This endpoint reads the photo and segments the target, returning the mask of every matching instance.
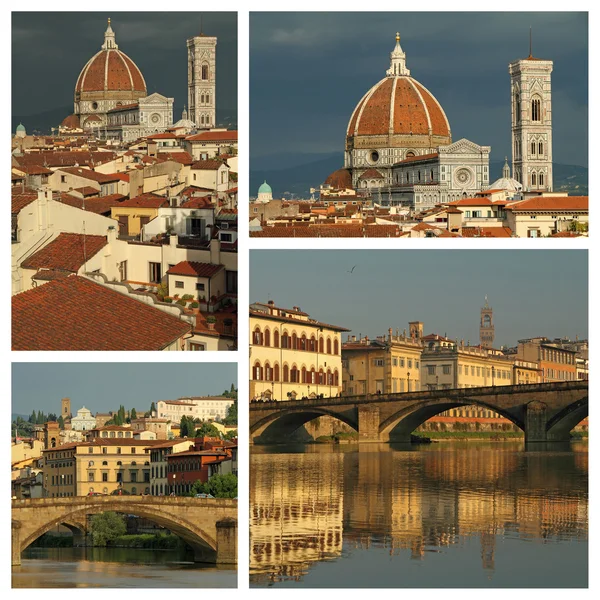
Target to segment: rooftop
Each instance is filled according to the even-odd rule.
[[[65,279],[53,281],[12,297],[12,350],[162,350],[189,331],[191,326],[172,315],[80,276],[72,276]]]

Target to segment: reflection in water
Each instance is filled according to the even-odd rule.
[[[236,587],[237,582],[236,570],[194,563],[192,557],[184,551],[159,551],[119,548],[30,548],[24,552],[21,567],[12,567],[12,588],[70,588],[74,587],[147,588],[187,588]]]
[[[265,584],[344,587],[480,587],[546,587],[587,585],[587,445],[577,445],[558,451],[524,452],[520,443],[479,443],[470,442],[415,447],[387,445],[278,447],[253,449],[251,460],[251,584]],[[569,560],[562,547],[567,544]]]

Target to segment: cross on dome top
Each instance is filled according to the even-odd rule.
[[[397,76],[401,75],[410,76],[410,70],[406,68],[406,56],[400,45],[400,35],[398,31],[396,34],[396,44],[394,49],[390,55],[390,68],[385,72],[389,76]]]

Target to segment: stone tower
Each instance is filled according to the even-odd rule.
[[[423,336],[423,323],[419,321],[409,322],[409,337],[413,338],[417,340],[421,339]]]
[[[189,119],[195,123],[198,128],[203,129],[215,128],[216,122],[216,50],[217,38],[201,34],[187,40],[188,56],[188,99]]]
[[[485,306],[481,309],[480,330],[480,345],[486,348],[493,348],[494,336],[493,309],[489,306],[487,296],[485,298]]]
[[[62,416],[64,420],[71,418],[71,407],[70,398],[63,398],[61,401],[61,416]]]
[[[48,422],[44,424],[44,443],[45,449],[53,448],[60,445],[60,430],[59,426],[57,422]]]
[[[516,60],[508,65],[511,82],[512,146],[513,160],[513,177],[522,184],[524,191],[553,191],[552,154],[552,117],[551,94],[551,75],[553,68],[553,61],[533,58],[530,40],[530,54],[528,58]]]

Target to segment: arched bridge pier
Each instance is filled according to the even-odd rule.
[[[325,415],[335,418],[347,424],[358,432],[359,442],[410,442],[412,432],[431,417],[450,409],[462,406],[477,405],[491,410],[510,420],[523,431],[526,443],[568,441],[570,430],[588,415],[588,381],[570,381],[539,384],[434,390],[396,394],[386,394],[250,403],[250,438],[252,443],[274,443],[287,441],[292,433],[307,422]]]
[[[195,561],[220,564],[237,564],[237,501],[229,499],[211,499],[183,497],[127,496],[75,496],[77,497],[12,500],[12,566],[21,565],[21,554],[31,544],[42,535],[60,524],[64,524],[75,533],[74,543],[81,543],[87,532],[87,520],[90,515],[111,511],[144,517],[166,528],[189,544],[194,552]]]

